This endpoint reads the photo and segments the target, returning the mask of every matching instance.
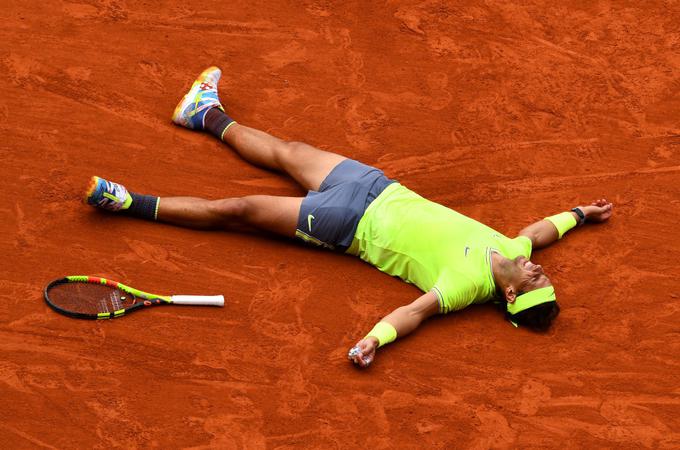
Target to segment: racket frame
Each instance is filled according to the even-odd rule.
[[[164,304],[173,304],[172,296],[158,295],[139,290],[121,283],[101,277],[78,275],[73,275],[54,280],[47,285],[44,290],[44,297],[49,306],[58,312],[75,318],[99,320],[117,318],[134,311],[143,307]],[[144,300],[143,302],[137,302],[131,306],[110,312],[94,314],[90,314],[71,311],[63,309],[51,302],[48,294],[50,289],[57,285],[70,283],[87,283],[105,285],[122,291]]]

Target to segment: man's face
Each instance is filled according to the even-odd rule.
[[[544,272],[542,266],[533,263],[527,258],[523,256],[519,256],[512,260],[515,269],[514,271],[513,281],[519,291],[518,295],[540,288],[551,286],[552,284]]]

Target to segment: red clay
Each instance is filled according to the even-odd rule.
[[[668,448],[680,446],[680,290],[678,286],[680,242],[680,9],[677,2],[566,2],[553,3],[412,1],[196,2],[68,1],[4,2],[0,35],[0,150],[3,179],[0,201],[3,258],[0,266],[0,439],[4,447],[28,447],[403,448]],[[418,296],[417,290],[354,259],[258,236],[191,231],[98,213],[79,202],[85,185],[93,173],[120,181],[137,191],[167,195],[185,194],[216,198],[254,193],[303,195],[292,182],[246,164],[214,139],[171,125],[173,107],[198,73],[213,63],[224,69],[221,96],[237,121],[372,163],[418,192],[510,234],[544,216],[603,196],[615,202],[615,215],[608,224],[577,230],[551,249],[535,254],[556,285],[564,311],[546,336],[509,326],[492,307],[476,307],[432,321],[411,337],[385,348],[369,371],[358,371],[344,358],[349,347],[383,315]],[[226,294],[225,309],[172,307],[152,309],[110,322],[75,321],[56,314],[43,303],[41,289],[49,280],[68,274],[102,275],[154,292]]]

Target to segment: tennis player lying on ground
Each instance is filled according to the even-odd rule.
[[[612,213],[612,204],[604,199],[541,220],[523,229],[516,238],[511,239],[480,223],[448,208],[425,199],[394,180],[388,178],[378,169],[300,142],[286,142],[261,131],[238,124],[226,115],[218,97],[217,86],[221,73],[217,67],[211,67],[202,73],[174,111],[172,122],[190,129],[207,131],[226,143],[248,162],[269,169],[286,173],[310,192],[304,197],[287,197],[260,195],[212,200],[190,197],[156,197],[129,192],[123,185],[93,176],[86,201],[93,206],[134,216],[199,229],[241,229],[245,226],[267,231],[359,257],[384,272],[414,284],[425,293],[410,304],[398,308],[386,316],[349,351],[348,357],[358,366],[367,367],[375,357],[376,349],[410,333],[426,318],[496,299],[505,303],[506,316],[513,324],[546,330],[559,312],[553,287],[541,266],[530,261],[531,249],[541,249],[553,243],[578,224],[607,221]]]

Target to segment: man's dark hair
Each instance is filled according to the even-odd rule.
[[[519,312],[514,315],[506,311],[506,318],[521,326],[527,327],[536,331],[544,331],[548,330],[553,320],[558,316],[560,309],[556,301],[551,301],[549,302],[540,304]]]

